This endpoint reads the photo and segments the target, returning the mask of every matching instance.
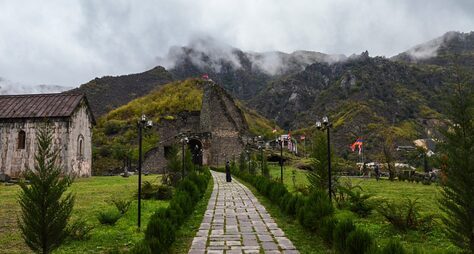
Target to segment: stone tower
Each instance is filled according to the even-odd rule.
[[[226,161],[238,156],[244,148],[243,138],[248,132],[248,126],[246,122],[242,111],[237,106],[233,99],[224,89],[213,82],[209,82],[205,85],[204,90],[201,113],[200,120],[200,126],[201,132],[208,132],[212,134],[206,154],[203,154],[204,164],[211,165],[222,165]]]

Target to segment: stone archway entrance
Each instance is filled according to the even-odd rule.
[[[189,140],[188,144],[188,148],[190,149],[192,156],[192,160],[195,165],[203,166],[203,148],[202,143],[200,140],[192,138],[192,139]]]

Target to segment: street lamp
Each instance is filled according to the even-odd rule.
[[[189,141],[188,137],[187,137],[183,135],[182,139],[181,137],[182,149],[182,179],[184,179],[185,173],[185,143],[186,145]]]
[[[276,141],[280,146],[280,163],[281,173],[280,171],[281,175],[281,183],[283,183],[283,140],[281,136],[279,136]]]
[[[153,124],[151,120],[147,120],[147,117],[143,114],[138,122],[139,146],[139,151],[138,172],[138,224],[138,228],[142,227],[141,226],[141,185],[142,159],[142,131],[144,128],[149,129],[153,126]]]
[[[331,166],[331,158],[330,139],[330,128],[332,127],[332,123],[330,123],[328,118],[329,117],[325,116],[322,119],[322,125],[320,120],[316,121],[316,127],[317,129],[322,131],[326,130],[327,132],[327,140],[328,168],[328,193],[330,201],[332,201],[332,185]]]

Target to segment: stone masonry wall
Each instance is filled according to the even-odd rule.
[[[32,120],[19,120],[17,121],[4,121],[0,122],[0,172],[2,172],[13,177],[19,177],[27,168],[34,169],[34,156],[36,152],[36,131],[44,122]],[[64,141],[68,139],[67,130],[68,122],[63,120],[53,120],[51,124],[53,131],[53,145],[54,149],[60,149],[60,162],[63,167],[67,168],[67,147],[63,146]],[[19,133],[22,129],[25,133],[25,149],[18,149],[18,141]]]
[[[76,175],[81,176],[91,176],[92,168],[92,118],[84,102],[83,101],[79,107],[76,110],[71,117],[69,129],[69,140],[67,141],[68,147],[68,161],[69,165],[68,170],[72,170]],[[83,142],[82,155],[78,149],[80,148],[79,141],[82,140]]]
[[[201,113],[201,128],[211,132],[212,135],[209,158],[208,164],[213,166],[224,165],[225,161],[238,156],[244,148],[242,137],[248,129],[242,113],[233,100],[221,87],[213,83],[210,83],[204,87],[203,105],[203,109]]]
[[[146,153],[144,157],[143,168],[145,171],[156,172],[162,172],[166,166],[167,162],[164,155],[164,147],[169,146],[178,145],[176,142],[175,136],[182,132],[187,132],[196,133],[200,131],[200,112],[199,111],[195,112],[183,112],[177,115],[171,120],[162,119],[155,128],[158,132],[160,140],[156,147]]]
[[[91,142],[91,122],[85,105],[77,110],[71,118],[52,118],[48,119],[53,132],[53,148],[60,150],[59,162],[62,168],[67,172],[72,172],[77,175],[82,176],[91,176],[92,151]],[[44,121],[37,119],[21,119],[15,120],[11,119],[9,120],[4,120],[0,122],[0,172],[7,174],[13,177],[19,177],[27,169],[34,169],[34,157],[37,148],[36,139],[36,133],[39,128],[44,125]],[[18,143],[19,133],[22,129],[25,133],[25,149],[18,149]],[[83,155],[79,157],[78,150],[78,138],[80,134],[83,140]]]

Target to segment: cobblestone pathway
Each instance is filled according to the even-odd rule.
[[[264,207],[259,202],[249,189],[234,179],[229,183],[225,182],[225,173],[212,172],[214,183],[213,191],[208,204],[202,223],[189,251],[190,254],[213,253],[299,253],[291,242],[270,216]]]

